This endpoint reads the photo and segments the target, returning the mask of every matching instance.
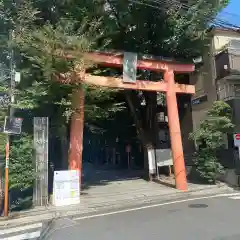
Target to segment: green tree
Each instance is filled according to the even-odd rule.
[[[104,18],[110,28],[112,42],[111,43],[112,48],[122,51],[128,51],[154,55],[168,58],[191,62],[193,58],[201,56],[206,50],[206,48],[209,44],[209,39],[207,34],[207,30],[217,15],[219,11],[227,5],[229,1],[217,1],[213,0],[207,1],[199,0],[195,1],[178,1],[174,0],[170,1],[147,1],[143,0],[135,1],[115,1],[107,0],[109,15]],[[145,150],[145,165],[147,168],[147,157],[146,150],[149,148],[154,148],[158,133],[156,121],[157,99],[162,98],[164,105],[164,94],[149,92],[130,91],[126,93],[128,103],[135,121],[138,133]],[[160,74],[145,71],[140,73],[139,78],[144,79],[159,80],[163,78]],[[188,75],[177,76],[177,81],[183,81],[188,84]]]
[[[1,62],[9,67],[9,52],[13,49],[15,54],[14,58],[17,70],[21,72],[21,82],[16,84],[14,93],[16,101],[10,106],[18,110],[30,110],[32,114],[26,113],[27,117],[44,115],[50,117],[52,134],[57,135],[61,137],[63,156],[66,160],[68,145],[67,139],[67,122],[73,110],[71,107],[72,90],[79,87],[79,83],[67,84],[62,84],[56,81],[55,75],[69,73],[73,77],[75,73],[75,66],[82,68],[89,68],[94,75],[94,65],[83,58],[83,53],[99,49],[105,45],[106,41],[101,40],[103,33],[101,18],[89,18],[85,12],[79,12],[78,18],[73,18],[72,13],[68,16],[66,9],[61,10],[63,4],[60,2],[56,5],[50,5],[43,1],[19,1],[16,3],[10,1],[0,0],[0,11],[1,25],[4,30],[1,40],[1,46],[6,54],[2,54]],[[85,118],[87,122],[87,127],[93,129],[96,122],[103,118],[108,118],[114,115],[115,111],[120,111],[125,107],[115,99],[117,92],[113,90],[88,86],[84,86],[86,99],[85,114]],[[11,161],[10,186],[15,189],[21,187],[17,176],[22,173],[18,171],[17,166],[21,163],[24,170],[32,167],[29,158],[24,158],[25,154],[21,149],[29,148],[28,151],[32,152],[32,147],[27,138],[23,137],[20,142],[12,141],[10,151]],[[58,50],[71,51],[73,53],[73,59],[69,60],[59,55]],[[2,91],[7,91],[9,86],[9,71],[6,81],[0,83]],[[21,183],[27,188],[32,184],[32,179],[28,178],[24,175],[26,180]],[[68,11],[75,11],[76,9],[69,5]],[[10,40],[9,36],[9,32],[13,32]],[[2,111],[2,116],[6,115],[6,111]],[[31,133],[33,129],[24,129]],[[14,112],[19,115],[19,111]],[[29,119],[24,119],[25,123]],[[23,144],[22,148],[18,145]],[[30,128],[33,128],[30,122]],[[29,174],[30,170],[25,173]]]
[[[31,136],[23,134],[22,136],[13,138],[11,144],[11,152],[9,162],[9,188],[11,195],[11,203],[10,208],[15,210],[20,209],[29,208],[32,204],[32,190],[34,185],[35,175],[34,167],[33,162],[34,153],[33,148],[33,141]]]
[[[105,30],[102,26],[102,20],[97,16],[92,17],[85,11],[77,6],[72,5],[67,1],[52,3],[44,1],[23,1],[16,4],[11,4],[7,1],[1,0],[2,9],[1,14],[2,18],[5,22],[5,28],[9,30],[14,30],[13,40],[10,42],[8,38],[5,38],[5,46],[11,46],[15,50],[17,57],[17,68],[21,71],[22,79],[21,83],[16,86],[16,102],[14,107],[20,109],[29,109],[44,108],[55,105],[60,106],[57,112],[57,118],[64,116],[64,122],[71,114],[70,104],[71,100],[72,89],[78,87],[78,83],[64,85],[57,82],[54,76],[63,73],[71,72],[73,77],[75,65],[82,69],[95,67],[94,65],[83,58],[83,53],[93,50],[98,50],[106,45],[107,39],[103,41],[101,40]],[[114,100],[115,90],[85,86],[86,102],[86,120],[108,117],[111,112],[122,110],[122,106]],[[71,51],[73,57],[72,61],[61,56],[61,51]],[[101,104],[97,105],[97,100],[108,103],[105,105]]]
[[[195,141],[198,147],[198,150],[196,154],[196,159],[195,161],[196,169],[200,176],[207,180],[208,182],[215,183],[217,178],[218,174],[223,172],[223,167],[219,161],[217,157],[217,152],[224,144],[224,136],[231,133],[233,129],[234,125],[232,123],[232,110],[230,106],[226,103],[222,101],[217,101],[213,103],[212,108],[207,112],[205,120],[202,121],[198,129],[190,135],[190,138]]]

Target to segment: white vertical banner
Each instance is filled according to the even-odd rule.
[[[148,154],[148,159],[149,173],[152,174],[156,174],[156,162],[155,153],[155,149],[149,149],[147,150]]]

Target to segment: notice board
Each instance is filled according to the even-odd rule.
[[[64,206],[69,205],[76,204],[80,203],[80,188],[79,175],[79,171],[77,170],[68,170],[64,171],[54,171],[54,175],[53,194],[53,204],[56,206]]]

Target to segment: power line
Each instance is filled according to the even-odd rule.
[[[223,11],[219,13],[221,14],[225,14],[231,16],[240,18],[240,15],[235,13],[231,13],[224,10],[221,10]]]
[[[211,20],[211,22],[215,23],[223,27],[237,28],[238,30],[240,27],[240,26],[230,23],[227,21],[218,17],[217,17],[213,20]],[[166,0],[169,2],[174,3],[178,3],[183,6],[186,10],[190,10],[194,5],[191,6],[187,4],[182,3],[177,0]],[[234,15],[233,14],[229,13],[226,11],[223,12],[230,15]],[[161,0],[158,2],[162,2],[161,3],[165,2],[165,0]],[[238,16],[240,17],[239,15],[235,15]],[[152,1],[150,0],[149,0],[147,1]]]
[[[156,6],[146,3],[141,2],[136,0],[130,0],[130,2],[138,4],[147,6],[155,9],[162,10],[162,8]]]
[[[177,7],[176,3],[177,4],[179,4],[178,8],[179,10],[181,9],[187,11],[187,12],[192,11],[194,7],[196,11],[196,5],[191,5],[185,4],[177,0],[147,0],[143,1],[135,0],[131,0],[129,1],[138,4],[143,5],[160,10],[169,10],[168,6],[169,7],[173,6]],[[217,17],[213,20],[209,18],[204,18],[207,20],[208,20],[214,24],[215,24],[224,28],[236,29],[240,29],[240,26],[230,23],[227,21],[218,17]],[[161,6],[160,8],[159,4],[163,4],[166,6]],[[225,13],[227,13],[226,10]]]

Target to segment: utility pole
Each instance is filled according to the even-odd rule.
[[[14,51],[12,46],[12,42],[14,35],[14,31],[12,30],[10,30],[9,36],[10,46],[11,44],[10,57],[10,83],[9,92],[10,102],[11,102],[9,106],[9,117],[11,118],[14,114],[14,110],[11,106],[12,103],[14,103],[14,97],[15,77],[15,70],[14,55]],[[6,141],[5,154],[6,152],[5,159],[5,186],[4,205],[4,216],[6,217],[8,216],[9,204],[9,161],[10,141],[10,136],[7,132],[6,135]]]

